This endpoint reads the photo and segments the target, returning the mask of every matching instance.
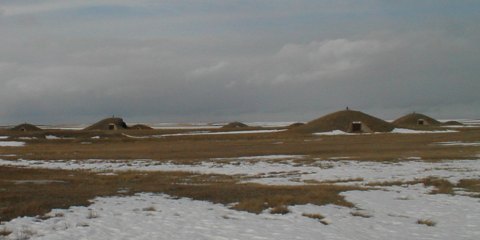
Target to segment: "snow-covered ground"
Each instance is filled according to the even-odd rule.
[[[422,130],[416,130],[400,128],[396,128],[389,132],[377,132],[373,133],[374,134],[388,134],[392,133],[401,134],[417,134],[436,133],[450,133],[457,132],[459,131],[451,130],[434,130],[430,131]],[[358,133],[350,133],[344,132],[340,130],[332,130],[334,131],[313,133],[315,135],[358,135]],[[364,134],[372,134],[372,133],[361,133]]]
[[[480,211],[478,199],[463,196],[435,195],[424,194],[425,190],[422,186],[417,185],[406,188],[393,187],[388,190],[360,191],[351,191],[344,194],[347,200],[355,203],[359,209],[353,209],[331,205],[322,206],[304,205],[290,207],[291,212],[285,215],[276,215],[264,213],[258,215],[229,209],[222,205],[188,199],[172,199],[165,195],[143,194],[127,197],[96,198],[90,207],[72,207],[66,210],[53,210],[50,214],[52,218],[41,221],[31,217],[18,218],[4,224],[4,228],[14,232],[4,239],[99,239],[166,239],[170,240],[199,239],[309,239],[335,239],[339,240],[354,239],[364,240],[377,239],[477,239],[480,235]],[[322,224],[318,220],[305,217],[301,214],[321,214],[328,225]],[[436,226],[428,226],[416,223],[420,220],[431,220]],[[364,216],[352,216],[358,213]]]
[[[127,197],[116,197],[96,198],[91,206],[52,210],[51,219],[43,220],[32,218],[18,218],[0,225],[0,232],[3,228],[14,232],[4,239],[214,239],[418,239],[480,239],[480,200],[459,191],[462,195],[428,194],[433,188],[418,185],[387,186],[367,191],[349,191],[341,194],[357,208],[349,208],[332,205],[321,206],[309,205],[289,206],[290,213],[283,215],[269,214],[268,210],[259,215],[232,210],[227,206],[183,198],[175,199],[166,195],[145,193]],[[60,161],[0,160],[0,165],[9,165],[27,167],[73,169],[87,169],[113,175],[115,171],[134,170],[163,171],[189,171],[202,173],[241,174],[245,181],[267,184],[307,184],[312,181],[340,181],[344,184],[363,185],[370,182],[395,181],[406,181],[433,176],[456,182],[461,179],[480,179],[480,160],[455,160],[435,162],[425,162],[414,156],[394,163],[345,160],[315,160],[303,162],[309,156],[295,155],[273,155],[235,158],[222,158],[212,159],[193,165],[167,163],[148,160],[125,161],[117,160]],[[320,214],[324,216],[323,222],[306,217],[301,214]],[[418,224],[419,219],[433,221],[434,226]]]
[[[47,135],[46,134],[45,139],[50,140],[69,140],[74,139],[76,138],[70,137],[60,137],[53,135]]]
[[[407,181],[431,176],[444,178],[455,183],[461,179],[480,178],[480,160],[454,160],[434,162],[422,161],[415,157],[394,163],[388,162],[377,162],[346,160],[314,160],[307,163],[301,163],[297,162],[306,156],[298,155],[271,155],[269,156],[258,156],[235,158],[220,158],[207,160],[194,165],[186,164],[176,164],[169,162],[162,162],[151,160],[102,160],[98,159],[84,160],[53,161],[21,160],[0,160],[0,165],[36,168],[76,170],[91,170],[103,173],[108,172],[138,170],[143,171],[183,171],[210,174],[241,175],[246,181],[272,185],[292,185],[305,184],[312,181],[343,181],[351,179],[355,184],[384,181]]]
[[[459,131],[451,130],[435,130],[431,131],[425,130],[416,130],[400,128],[395,128],[391,133],[409,134],[414,134],[431,133],[450,133],[457,132]]]
[[[281,130],[250,130],[236,131],[216,132],[201,131],[182,133],[172,134],[168,134],[156,135],[153,137],[166,137],[181,136],[185,136],[204,135],[218,135],[237,134],[253,134],[268,133],[272,133],[285,131],[287,130],[283,129]]]
[[[480,142],[468,142],[456,141],[453,141],[449,142],[438,142],[434,144],[445,146],[480,146]]]
[[[0,147],[21,147],[25,145],[25,142],[17,141],[0,141]]]
[[[219,135],[240,134],[253,134],[268,133],[272,133],[286,131],[285,129],[280,129],[282,130],[254,130],[232,131],[221,132],[201,131],[195,131],[182,133],[168,134],[156,135],[136,136],[123,133],[121,134],[126,137],[138,139],[155,138],[175,137],[180,136],[188,136],[209,135]]]

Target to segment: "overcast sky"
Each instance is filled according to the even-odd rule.
[[[272,121],[307,121],[348,106],[386,119],[392,119],[413,111],[426,113],[436,118],[480,118],[480,1],[406,0],[399,1],[387,0],[207,0],[68,0],[0,0],[0,125],[30,122],[39,124],[60,123],[90,123],[111,115],[122,116],[127,122]]]

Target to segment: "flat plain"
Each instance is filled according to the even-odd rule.
[[[167,239],[215,238],[228,239],[251,239],[255,237],[271,239],[309,239],[320,234],[326,239],[383,239],[389,235],[397,239],[412,237],[419,239],[476,239],[480,234],[480,201],[480,127],[473,125],[462,127],[441,127],[392,133],[352,134],[301,134],[283,127],[253,127],[246,129],[176,129],[89,131],[51,129],[32,132],[16,132],[0,129],[0,231],[0,239],[61,239],[70,236],[98,239],[108,236],[114,238],[145,239],[152,237]],[[118,230],[129,226],[138,230],[122,232]],[[183,227],[171,224],[179,219]],[[252,226],[253,221],[264,228]]]

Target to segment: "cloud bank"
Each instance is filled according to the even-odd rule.
[[[0,123],[7,124],[28,121],[43,123],[69,122],[74,123],[89,122],[114,114],[132,121],[162,122],[169,121],[227,121],[231,120],[254,121],[305,121],[347,106],[386,118],[394,118],[410,111],[424,112],[439,118],[476,117],[480,115],[480,100],[478,96],[480,70],[476,65],[480,59],[478,12],[480,4],[468,3],[402,1],[398,4],[387,1],[301,1],[210,1],[106,1],[99,1],[12,1],[2,1],[0,7]]]

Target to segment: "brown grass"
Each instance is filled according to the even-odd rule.
[[[303,213],[302,216],[314,219],[321,220],[325,218],[323,215],[319,214],[311,214]]]
[[[55,130],[37,133],[21,133],[0,130],[1,135],[14,137],[22,136],[37,137],[37,140],[26,140],[27,146],[19,148],[12,148],[4,147],[0,148],[0,154],[17,154],[16,158],[45,160],[70,159],[138,159],[173,160],[180,162],[193,162],[210,158],[268,155],[275,154],[297,154],[308,155],[324,159],[341,156],[353,156],[359,160],[375,160],[379,161],[405,159],[413,156],[431,160],[452,159],[468,159],[478,154],[480,147],[476,146],[442,146],[431,143],[447,141],[477,141],[480,137],[480,129],[474,128],[469,128],[457,133],[427,134],[374,134],[346,136],[314,136],[310,134],[298,134],[286,132],[277,133],[259,134],[184,136],[160,138],[147,138],[143,139],[131,138],[121,135],[122,131],[94,131],[90,132],[78,131],[65,131]],[[145,131],[125,130],[127,135],[146,136],[183,132],[193,130],[151,130]],[[70,140],[44,140],[46,134],[75,138]],[[102,139],[90,139],[94,136],[102,136]],[[80,144],[87,141],[93,144]]]
[[[370,182],[366,185],[371,187],[378,186],[398,186],[407,185],[422,184],[427,187],[433,187],[435,188],[429,193],[434,194],[446,194],[455,195],[455,188],[460,188],[472,193],[477,193],[474,197],[480,197],[480,179],[464,179],[460,180],[456,185],[452,183],[447,180],[436,177],[429,177],[421,179],[417,179],[410,181],[396,181],[374,182]]]
[[[478,193],[474,196],[479,197],[480,197],[480,179],[462,179],[464,180],[460,180],[456,187],[462,188],[468,191],[474,193]]]
[[[319,205],[330,204],[352,207],[353,205],[345,200],[339,193],[359,188],[329,185],[328,184],[311,186],[269,186],[257,184],[238,184],[234,177],[223,175],[205,175],[182,172],[122,172],[115,176],[106,176],[84,171],[72,171],[13,168],[9,167],[0,167],[0,189],[5,189],[0,196],[0,210],[1,222],[20,216],[42,216],[54,208],[67,208],[71,206],[86,206],[90,204],[89,200],[97,196],[109,196],[122,194],[127,195],[143,192],[151,192],[164,193],[177,197],[186,197],[198,200],[203,200],[228,205],[234,203],[233,209],[259,213],[268,208],[279,209],[283,206],[298,204],[315,204]],[[33,180],[35,179],[43,179],[63,181],[63,183],[37,184],[30,183],[22,184],[14,184],[11,180]],[[96,216],[93,209],[88,217]],[[122,189],[122,193],[117,193]]]
[[[449,194],[453,195],[454,193],[453,188],[456,186],[447,180],[433,177],[429,177],[431,178],[426,178],[421,180],[421,181],[424,185],[425,186],[432,186],[436,188],[430,193],[433,194]]]
[[[24,147],[0,147],[0,154],[15,154],[15,156],[1,158],[18,159],[52,160],[117,159],[152,159],[161,161],[174,160],[181,163],[196,163],[212,158],[221,158],[278,154],[297,155],[306,155],[300,164],[308,164],[314,158],[326,159],[341,156],[354,156],[357,160],[382,161],[399,161],[414,156],[431,161],[447,159],[468,159],[480,153],[480,147],[450,146],[439,146],[431,143],[449,141],[477,141],[480,137],[480,128],[468,128],[456,133],[432,134],[384,134],[341,136],[317,136],[287,132],[263,134],[214,135],[202,136],[188,136],[161,138],[129,138],[122,135],[122,131],[76,131],[56,130],[24,133],[0,130],[0,135],[15,139],[22,136],[38,138],[34,140],[22,140],[28,144]],[[120,173],[116,176],[100,176],[93,173],[79,171],[41,170],[0,167],[0,222],[19,216],[27,216],[42,215],[54,208],[65,208],[75,205],[89,205],[88,200],[98,196],[108,196],[117,195],[119,190],[125,190],[122,194],[132,194],[140,192],[160,192],[180,197],[184,197],[226,204],[238,203],[232,208],[257,213],[269,208],[309,203],[321,205],[330,203],[347,206],[352,206],[338,194],[353,187],[335,186],[329,183],[318,183],[307,186],[267,186],[256,184],[238,184],[236,177],[220,175],[203,175],[180,172],[162,172],[150,173],[128,172]],[[431,178],[407,182],[391,183],[375,183],[379,186],[389,184],[415,184],[420,183],[435,187],[434,193],[443,193],[452,194],[454,190],[452,184],[440,179]],[[141,136],[185,132],[190,130],[125,130],[128,135]],[[457,186],[472,192],[479,192],[479,180],[463,180]],[[10,180],[40,180],[38,179],[65,181],[41,185],[30,183],[14,185]],[[44,135],[56,135],[75,139],[46,140]],[[90,139],[94,136],[101,136],[101,139]],[[87,141],[92,144],[80,144]]]
[[[357,182],[365,180],[362,178],[347,178],[347,179],[329,180],[321,181],[313,180],[309,179],[303,181],[306,183],[311,184],[329,184],[340,183]]]
[[[429,193],[434,194],[449,194],[453,195],[454,193],[454,187],[456,186],[447,180],[436,177],[427,177],[427,178],[411,180],[412,181],[401,181],[399,180],[395,181],[375,182],[371,182],[366,185],[369,186],[396,186],[409,185],[422,184],[427,187],[432,187],[436,188]]]
[[[283,205],[280,205],[273,207],[270,211],[271,214],[282,214],[282,215],[286,214],[290,212],[287,206]]]
[[[350,215],[357,217],[368,218],[373,217],[367,213],[360,211],[354,211],[349,213],[352,214]]]
[[[417,224],[421,224],[432,227],[436,225],[436,222],[432,220],[428,219],[419,219],[418,221],[417,219]]]
[[[5,237],[11,234],[13,232],[5,227],[7,226],[3,226],[0,230],[0,235],[1,237]]]
[[[146,211],[156,211],[156,208],[153,206],[151,206],[149,207],[144,208],[141,210]]]

